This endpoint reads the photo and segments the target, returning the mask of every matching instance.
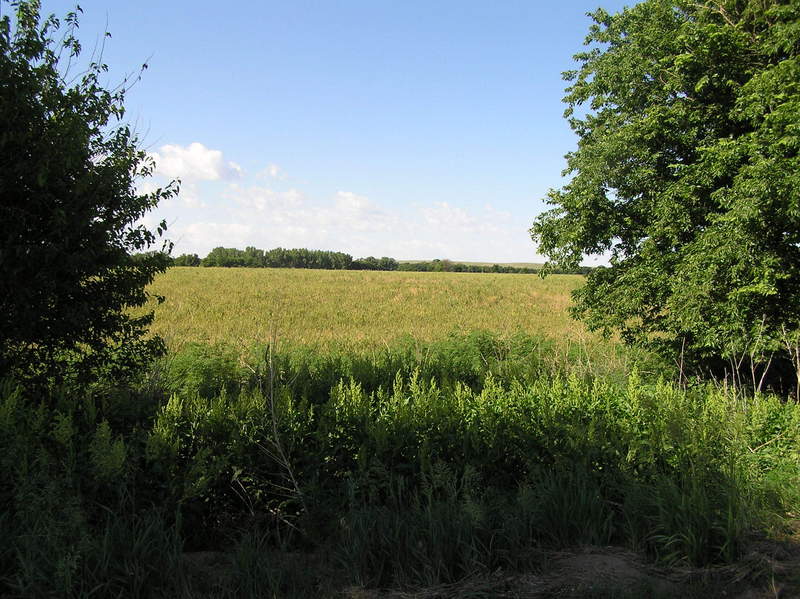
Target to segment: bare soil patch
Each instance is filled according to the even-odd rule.
[[[694,568],[686,566],[660,567],[647,562],[644,556],[619,547],[581,547],[569,551],[541,552],[541,571],[521,574],[496,572],[490,576],[472,578],[453,584],[408,591],[349,588],[342,594],[349,599],[373,599],[379,597],[397,599],[453,599],[466,597],[475,598],[529,599],[626,598],[737,599],[800,598],[800,525],[795,533],[779,540],[758,539],[753,541],[742,559],[731,565],[706,568]]]

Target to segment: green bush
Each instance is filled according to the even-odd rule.
[[[197,591],[224,596],[310,596],[327,583],[410,587],[455,582],[468,575],[535,566],[537,550],[581,543],[628,545],[662,562],[705,564],[735,561],[751,531],[781,527],[786,514],[800,508],[800,405],[772,396],[743,397],[741,393],[704,385],[686,389],[632,372],[625,381],[549,370],[543,357],[524,358],[525,342],[473,336],[421,349],[404,341],[372,355],[336,351],[326,355],[291,347],[267,361],[240,363],[233,353],[196,345],[175,356],[143,389],[63,391],[34,404],[11,382],[0,384],[0,536],[11,541],[0,548],[0,592],[10,596],[39,595],[83,596],[95,587],[101,594],[190,596]],[[201,580],[181,554],[197,550],[226,551],[218,580]],[[311,559],[328,583],[301,575]]]
[[[707,563],[734,559],[748,530],[766,524],[773,515],[798,502],[793,483],[797,478],[798,407],[764,395],[744,402],[738,394],[708,387],[685,390],[664,382],[646,383],[634,372],[624,387],[575,376],[504,381],[488,371],[477,387],[422,378],[421,367],[406,376],[399,369],[390,385],[370,389],[354,377],[336,382],[327,399],[310,401],[291,381],[277,385],[272,399],[256,386],[211,398],[174,396],[158,415],[149,444],[153,464],[172,464],[167,479],[177,500],[211,514],[218,525],[244,511],[297,516],[299,509],[309,521],[330,523],[354,506],[346,497],[356,497],[365,510],[385,508],[396,478],[401,476],[409,502],[423,492],[426,474],[439,465],[457,472],[472,471],[490,493],[514,497],[522,486],[545,509],[523,517],[537,531],[531,540],[545,544],[622,542],[645,548],[659,559]],[[330,525],[313,527],[322,534],[332,534]]]

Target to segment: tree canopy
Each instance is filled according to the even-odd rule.
[[[298,268],[340,270],[359,270],[445,272],[498,273],[530,274],[538,272],[538,267],[482,263],[463,263],[437,259],[429,261],[399,261],[393,258],[384,256],[380,258],[371,256],[355,259],[349,254],[334,251],[300,248],[286,249],[280,247],[268,250],[264,250],[253,247],[247,247],[243,250],[235,248],[215,247],[202,259],[196,254],[182,254],[170,260],[170,266],[193,267],[201,266],[214,267],[281,268]],[[586,274],[592,268],[584,266],[566,271],[556,269],[552,271],[564,274]]]
[[[591,15],[594,21],[586,40],[587,50],[575,56],[580,68],[567,74],[566,117],[578,137],[578,148],[567,156],[568,184],[549,193],[547,200],[554,207],[537,218],[530,233],[552,265],[575,266],[584,254],[609,254],[611,266],[590,272],[586,286],[575,293],[574,314],[596,330],[621,332],[624,339],[657,347],[673,357],[681,355],[698,365],[721,359],[735,370],[740,365],[765,368],[772,356],[795,359],[800,316],[800,4],[796,0],[647,0],[616,15],[600,10]]]
[[[122,122],[127,81],[110,91],[99,82],[107,68],[95,58],[77,74],[81,47],[74,34],[78,24],[78,13],[71,13],[62,21],[54,17],[41,18],[38,1],[14,3],[15,19],[6,14],[0,21],[0,221],[0,376],[11,373],[24,377],[61,377],[65,371],[84,373],[104,367],[120,373],[161,351],[161,340],[144,337],[151,316],[131,316],[125,309],[146,303],[145,287],[166,265],[166,256],[156,251],[136,259],[131,254],[151,248],[165,228],[164,222],[152,232],[139,221],[160,200],[177,192],[176,184],[147,194],[137,191],[137,180],[152,173],[153,164],[137,146],[137,137]]]

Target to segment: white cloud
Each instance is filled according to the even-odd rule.
[[[186,180],[181,182],[178,195],[172,197],[177,197],[185,207],[194,208],[199,208],[207,206],[200,198],[200,191],[197,184],[191,180]],[[152,177],[138,181],[136,188],[137,193],[144,195],[151,194],[160,188],[164,188],[163,184],[159,185]],[[161,205],[164,206],[174,200],[170,199],[165,200],[161,200]]]
[[[263,169],[257,173],[256,177],[262,179],[271,178],[269,179],[283,180],[287,180],[287,174],[278,164],[270,163]]]
[[[197,185],[193,182],[189,181],[182,184],[178,196],[183,203],[188,207],[197,208],[205,206],[205,204],[201,201]]]
[[[161,203],[159,214],[169,222],[168,236],[175,241],[175,253],[194,252],[204,256],[215,246],[238,247],[254,246],[267,249],[279,246],[345,251],[356,257],[371,255],[410,259],[448,258],[454,260],[497,261],[539,261],[528,233],[529,219],[496,209],[489,203],[477,207],[449,201],[430,201],[421,189],[399,205],[387,205],[354,191],[340,190],[326,197],[308,195],[303,188],[282,189],[287,174],[274,163],[245,179],[239,166],[226,160],[221,151],[208,149],[198,142],[188,146],[166,145],[153,154],[159,175],[183,178],[179,200]],[[151,184],[143,184],[139,189],[151,191]]]
[[[257,186],[243,187],[236,184],[232,184],[225,195],[236,202],[239,206],[247,210],[265,214],[272,218],[281,218],[301,208],[305,202],[303,194],[294,188],[284,192],[278,192],[268,188]]]
[[[178,145],[163,145],[158,152],[150,154],[156,164],[156,173],[171,178],[203,180],[229,180],[238,179],[243,174],[240,166],[233,162],[224,160],[222,151],[207,148],[201,143],[195,142],[186,147]]]
[[[463,209],[449,205],[447,202],[435,202],[431,205],[421,207],[421,213],[426,223],[435,227],[455,228],[465,230],[473,230],[479,222],[472,216]]]
[[[335,196],[333,209],[326,215],[330,224],[337,224],[343,228],[358,231],[387,231],[393,223],[394,219],[368,198],[351,192],[339,191]]]
[[[235,183],[227,186],[223,196],[227,203],[193,209],[193,213],[204,220],[183,226],[170,226],[170,235],[176,242],[176,252],[194,252],[203,255],[216,246],[239,247],[254,246],[267,249],[279,246],[346,251],[355,257],[388,255],[399,259],[448,258],[454,260],[494,261],[539,261],[527,231],[528,223],[516,220],[509,213],[496,210],[490,205],[472,209],[443,202],[416,203],[416,208],[389,209],[363,195],[347,191],[339,191],[324,201],[310,198],[298,190],[278,191],[262,186],[243,186]]]
[[[169,236],[175,241],[175,255],[185,252],[198,253],[201,257],[206,255],[212,248],[220,246],[244,249],[249,244],[254,232],[251,226],[238,223],[194,222],[186,225],[175,224],[168,229]]]
[[[335,196],[335,204],[338,209],[348,212],[359,212],[365,209],[370,210],[374,205],[364,196],[360,196],[352,192],[339,191]]]
[[[450,205],[446,202],[434,202],[430,205],[418,207],[422,223],[433,231],[438,231],[442,238],[474,237],[477,242],[486,243],[492,236],[505,235],[508,230],[513,230],[517,228],[512,221],[510,213],[496,210],[489,204],[484,205],[482,212],[477,214],[460,207]],[[521,230],[527,231],[527,227]]]
[[[149,177],[144,179],[139,179],[136,184],[136,193],[142,195],[148,195],[154,192],[159,186],[154,183]]]
[[[392,218],[377,205],[365,197],[351,192],[340,191],[328,202],[313,202],[295,188],[282,192],[259,186],[243,187],[232,183],[228,188],[226,196],[234,201],[239,208],[238,218],[243,221],[256,218],[261,226],[281,226],[294,233],[302,231],[316,231],[324,235],[328,234],[344,238],[351,232],[374,232],[385,231],[392,225]]]

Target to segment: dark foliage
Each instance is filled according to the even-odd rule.
[[[721,363],[726,371],[758,387],[765,369],[783,364],[790,382],[800,373],[800,83],[800,3],[775,0],[699,2],[680,0],[648,0],[614,15],[597,10],[587,41],[588,50],[576,56],[580,68],[564,75],[569,82],[566,115],[579,138],[578,149],[567,156],[567,173],[574,176],[563,189],[550,191],[548,202],[555,207],[538,218],[530,230],[541,251],[560,267],[576,266],[585,254],[611,253],[610,267],[593,270],[585,286],[576,292],[574,313],[594,330],[619,331],[626,340],[652,346],[700,371]]]
[[[136,179],[151,174],[152,164],[138,148],[136,136],[121,121],[124,114],[123,101],[128,82],[108,91],[98,81],[106,66],[93,61],[77,76],[64,63],[76,64],[82,48],[73,34],[78,24],[76,13],[70,13],[62,23],[54,17],[40,18],[38,1],[16,3],[16,23],[7,15],[0,22],[0,214],[0,374],[11,374],[26,379],[62,379],[67,372],[83,376],[100,368],[115,378],[126,374],[162,350],[161,340],[144,338],[151,316],[131,317],[124,309],[146,303],[145,286],[167,265],[167,255],[158,251],[131,257],[153,246],[166,227],[163,221],[153,233],[138,221],[162,199],[176,194],[176,184],[145,195],[136,191]]]
[[[172,260],[172,266],[186,266],[193,267],[200,266],[201,260],[198,255],[193,253],[194,254],[182,254],[178,256]]]
[[[195,254],[184,254],[172,260],[171,266],[191,266],[301,268],[336,270],[369,270],[392,271],[433,272],[504,273],[523,274],[538,273],[539,269],[532,267],[520,267],[496,264],[489,265],[479,264],[469,264],[437,259],[429,261],[400,262],[393,258],[387,257],[376,258],[371,256],[354,260],[351,255],[340,252],[299,248],[291,249],[277,248],[265,251],[252,247],[241,250],[234,248],[216,247],[202,260]],[[591,271],[591,267],[578,266],[567,268],[551,268],[549,272],[556,274],[586,274]]]

